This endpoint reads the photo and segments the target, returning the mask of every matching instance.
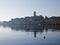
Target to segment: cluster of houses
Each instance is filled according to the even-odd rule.
[[[33,26],[46,25],[60,25],[60,17],[57,17],[53,16],[48,18],[46,15],[45,18],[41,15],[39,16],[36,15],[36,11],[34,11],[34,16],[22,18],[18,18],[12,19],[10,21],[6,22],[5,20],[2,24],[9,25],[18,25],[23,26],[27,25],[29,26]]]
[[[42,23],[39,24],[43,24],[46,25],[47,24],[47,25],[60,25],[60,16],[53,16],[48,18],[46,15],[45,18],[41,15],[37,17],[37,15],[36,15],[36,11],[34,11],[34,17],[37,17],[38,19],[40,18],[40,21],[39,22],[41,22],[42,21]],[[38,18],[38,17],[40,17]],[[43,17],[43,18],[42,17]],[[42,18],[42,19],[41,19]]]
[[[12,27],[10,28],[15,29],[29,29],[27,30],[31,29],[33,30],[37,30],[41,29],[39,30],[46,28],[46,30],[48,26],[48,28],[52,28],[56,29],[54,28],[60,29],[60,17],[53,16],[51,17],[46,17],[48,16],[43,17],[42,15],[38,16],[37,17],[35,10],[34,12],[34,16],[22,18],[18,18],[12,19],[9,21],[0,22],[0,25]]]
[[[51,17],[49,18],[45,18],[44,20],[46,24],[58,25],[60,25],[60,17]]]
[[[46,15],[45,18],[41,20],[39,20],[43,22],[39,24],[42,24],[47,25],[45,24],[50,25],[60,25],[60,16],[53,16],[48,18]],[[36,16],[36,11],[34,11],[34,17],[36,17],[37,15]],[[44,16],[40,15],[40,18]],[[39,17],[37,17],[37,18],[38,18]]]

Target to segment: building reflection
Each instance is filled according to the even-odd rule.
[[[13,30],[18,31],[19,31],[32,32],[34,33],[34,38],[36,38],[38,32],[42,33],[41,34],[45,31],[47,33],[50,28],[51,30],[52,31],[60,31],[60,25],[49,25],[37,26],[33,26],[29,27],[28,25],[28,27],[24,27],[16,25],[17,26],[12,25],[14,26],[10,25],[12,26],[6,26],[9,27]],[[42,37],[45,39],[46,37],[47,36]],[[5,27],[5,26],[4,25],[4,27]]]
[[[36,39],[36,31],[34,31],[34,36]]]

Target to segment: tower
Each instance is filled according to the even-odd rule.
[[[34,11],[34,16],[36,16],[36,11]]]

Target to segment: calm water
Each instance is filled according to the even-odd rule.
[[[14,29],[7,27],[0,26],[0,45],[60,45],[60,30],[58,29],[50,29],[36,30],[25,30],[23,29],[24,30],[19,29],[21,30]]]

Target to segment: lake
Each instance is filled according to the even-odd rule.
[[[55,26],[51,26],[54,28],[50,28],[45,27],[44,30],[41,26],[42,29],[38,30],[34,30],[30,29],[31,30],[19,29],[12,28],[10,27],[0,26],[0,45],[60,45],[60,27],[58,25],[57,27],[59,28],[55,28],[53,27]]]

